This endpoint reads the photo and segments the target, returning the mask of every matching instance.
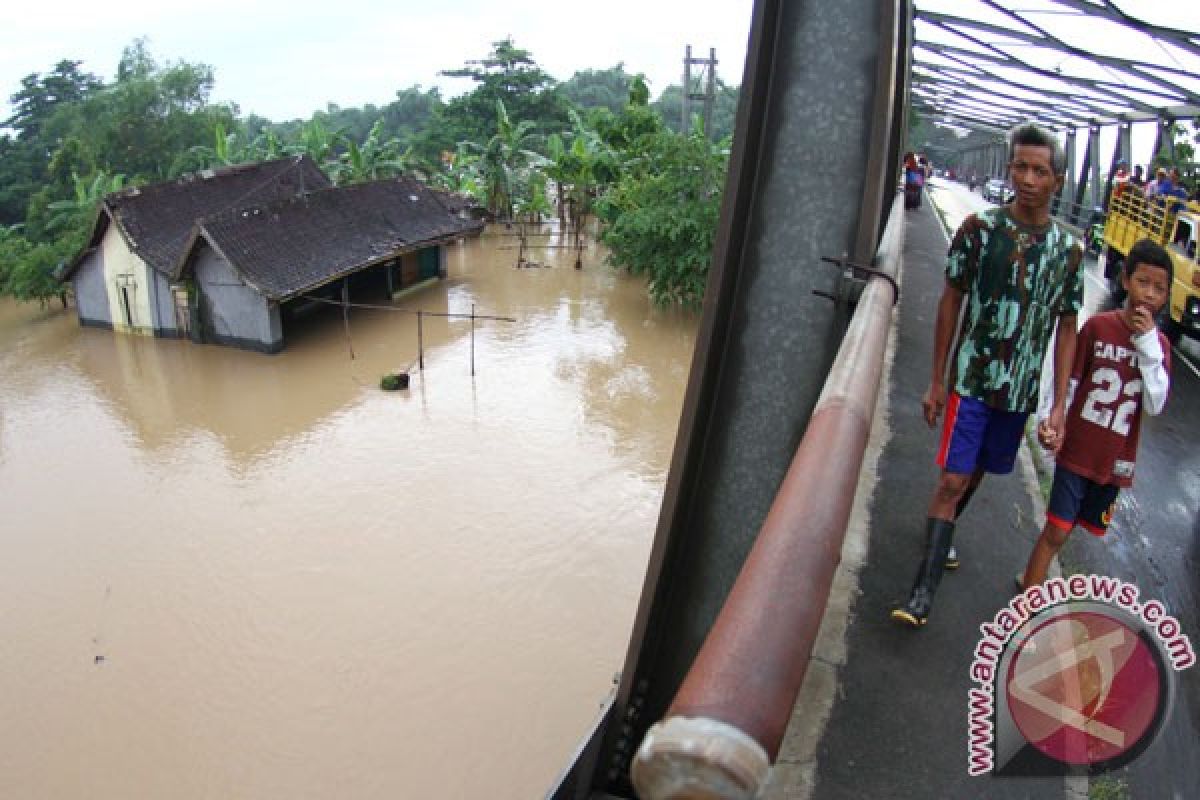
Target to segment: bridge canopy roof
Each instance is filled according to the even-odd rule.
[[[1186,120],[1200,118],[1200,2],[1167,0],[915,0],[911,95],[913,107],[932,122],[956,128],[1001,132],[1024,120],[1034,120],[1058,130],[1159,119]]]

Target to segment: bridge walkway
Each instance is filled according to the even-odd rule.
[[[829,606],[795,714],[777,763],[770,798],[872,798],[1064,798],[1063,778],[1021,779],[971,778],[967,773],[967,703],[972,655],[980,629],[1011,598],[1014,574],[1022,568],[1043,519],[1032,460],[1024,447],[1015,473],[986,480],[961,520],[955,536],[963,566],[945,575],[929,625],[919,632],[900,627],[887,617],[891,604],[905,599],[922,550],[926,505],[934,487],[936,435],[922,420],[920,401],[929,379],[935,309],[940,295],[947,241],[928,197],[919,209],[907,212],[901,297],[891,343],[892,358],[877,410],[864,474]]]

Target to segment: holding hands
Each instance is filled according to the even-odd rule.
[[[1057,404],[1051,409],[1050,415],[1038,423],[1038,440],[1041,445],[1052,453],[1057,453],[1062,444],[1065,426],[1065,410]]]

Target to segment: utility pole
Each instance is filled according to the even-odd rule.
[[[691,126],[691,100],[701,100],[703,111],[702,117],[705,135],[711,139],[711,130],[712,116],[715,97],[715,70],[718,62],[715,56],[715,48],[710,48],[708,59],[692,58],[692,45],[687,45],[685,51],[683,82],[681,133],[688,134]],[[692,70],[693,64],[701,67],[699,72],[693,79]]]

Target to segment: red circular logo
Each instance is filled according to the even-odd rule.
[[[1105,614],[1079,611],[1057,616],[1036,627],[1020,645],[1010,663],[1005,686],[1012,718],[1024,739],[1050,758],[1067,764],[1091,765],[1117,758],[1131,751],[1150,733],[1163,701],[1162,666],[1149,643],[1124,623]]]

